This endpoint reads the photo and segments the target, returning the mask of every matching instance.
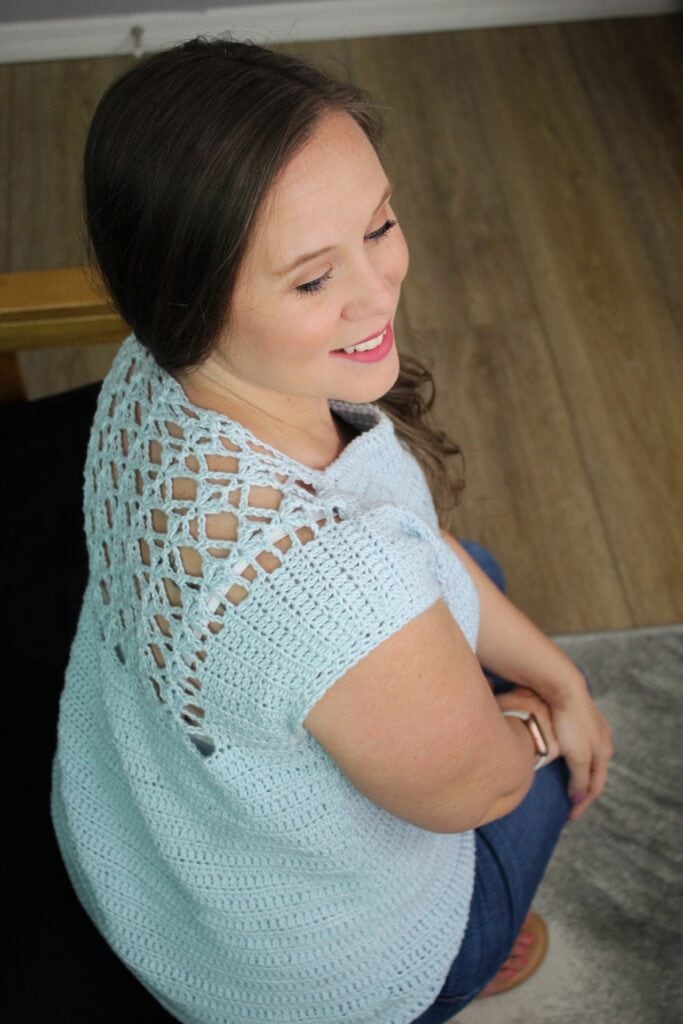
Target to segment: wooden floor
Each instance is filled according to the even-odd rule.
[[[505,567],[512,598],[550,633],[664,624],[683,619],[683,116],[683,17],[669,16],[287,45],[286,49],[309,56],[340,59],[387,113],[390,155],[386,169],[397,185],[394,204],[410,246],[411,262],[396,323],[399,349],[425,359],[437,378],[436,420],[466,449],[468,487],[450,528],[493,548]],[[84,260],[78,204],[81,149],[90,118],[101,92],[131,61],[130,57],[0,66],[0,107],[10,124],[0,126],[0,205],[10,213],[0,225],[2,271],[79,265]],[[110,348],[25,353],[21,363],[31,398],[102,378],[114,354]]]

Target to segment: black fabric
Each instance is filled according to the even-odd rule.
[[[83,468],[100,382],[47,398],[0,407],[0,534],[3,543],[2,632],[3,732],[6,761],[4,776],[4,912],[2,1020],[12,1024],[108,1024],[142,1020],[147,1024],[166,1024],[174,1020],[130,973],[93,926],[73,892],[57,846],[49,812],[50,770],[55,747],[59,697],[87,577],[87,558],[83,528]]]

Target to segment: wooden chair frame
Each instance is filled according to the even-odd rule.
[[[0,274],[0,403],[23,401],[27,398],[18,357],[19,351],[44,348],[91,345],[121,342],[130,332],[130,328],[111,307],[99,277],[88,267],[71,268]]]

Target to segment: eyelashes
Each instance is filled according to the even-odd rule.
[[[297,286],[295,290],[301,295],[308,295],[315,294],[321,291],[334,274],[329,270],[326,274],[310,282]],[[366,240],[381,242],[398,222],[395,220],[387,220],[380,228],[366,236]]]
[[[324,289],[325,283],[333,276],[330,270],[326,274],[315,280],[296,287],[296,291],[301,295],[307,295],[314,294]]]
[[[380,228],[366,236],[367,239],[376,240],[381,240],[398,222],[395,220],[387,220]]]

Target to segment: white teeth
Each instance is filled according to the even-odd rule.
[[[374,349],[380,345],[384,337],[385,332],[384,330],[381,334],[374,338],[354,346],[342,349],[345,353],[351,353],[359,351],[366,351]]]

